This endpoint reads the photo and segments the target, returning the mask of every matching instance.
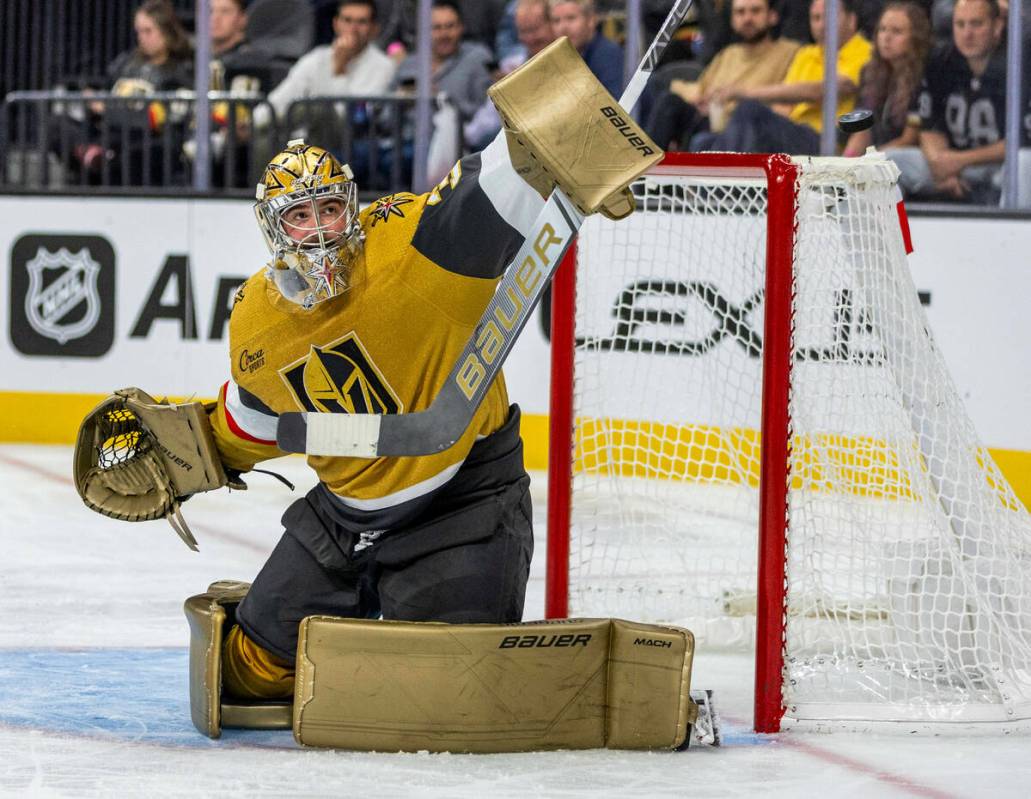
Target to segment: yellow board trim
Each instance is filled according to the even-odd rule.
[[[81,419],[108,395],[104,394],[58,394],[27,392],[0,392],[0,443],[74,444]],[[582,436],[618,434],[623,447],[635,446],[643,441],[649,451],[644,467],[650,476],[659,476],[689,449],[703,447],[716,440],[712,430],[701,428],[677,428],[674,445],[649,446],[648,442],[668,438],[674,426],[651,423],[621,422],[617,425],[603,425],[595,420],[582,428]],[[731,470],[748,476],[750,482],[757,478],[757,437],[754,431],[739,431],[729,437],[720,436],[721,444],[701,459],[698,476],[724,479]],[[990,449],[989,453],[1025,507],[1031,507],[1031,452],[1007,449]],[[524,414],[522,420],[525,464],[531,470],[546,470],[548,465],[548,416],[539,414]],[[884,457],[865,454],[868,442],[858,441],[857,455],[849,456],[852,469],[865,471],[873,494],[876,487],[886,484],[885,475],[890,472],[890,461]],[[811,448],[795,443],[796,455]],[[596,462],[593,466],[600,468],[604,465]]]

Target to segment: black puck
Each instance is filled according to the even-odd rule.
[[[850,134],[870,129],[874,123],[873,112],[865,109],[858,109],[842,115],[838,119],[838,125],[841,131],[845,133]]]

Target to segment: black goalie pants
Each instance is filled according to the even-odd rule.
[[[458,623],[505,623],[521,621],[533,544],[529,479],[523,466],[518,407],[513,406],[508,422],[494,434],[476,443],[460,470],[411,522],[370,536],[354,530],[334,512],[327,489],[321,484],[289,507],[283,518],[285,533],[252,584],[250,591],[237,610],[237,618],[249,638],[278,656],[292,660],[295,656],[299,622],[307,616],[319,614],[351,617]]]

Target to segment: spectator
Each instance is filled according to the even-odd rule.
[[[263,79],[267,80],[269,55],[247,39],[248,19],[245,0],[209,0],[209,33],[212,59],[210,89],[214,91],[228,91],[245,102],[217,101],[211,107],[212,127],[210,143],[212,185],[243,187],[253,183],[256,176],[250,173],[248,159],[251,137],[251,103],[260,101]],[[196,142],[192,137],[184,145],[184,153],[191,163],[196,156]]]
[[[896,149],[887,153],[901,169],[900,185],[906,197],[932,199],[946,197],[980,203],[997,203],[1000,192],[1000,169],[1005,153],[1005,96],[1006,64],[997,49],[1004,25],[997,0],[957,0],[953,15],[953,44],[930,59],[910,123],[919,127],[919,147]]]
[[[262,53],[256,51],[247,38],[247,25],[248,19],[244,0],[210,0],[209,34],[212,60],[210,90],[219,91],[229,88],[240,93],[256,93],[262,89],[260,74],[246,74],[255,72],[253,67],[258,59],[265,60]]]
[[[467,39],[482,44],[489,49],[492,47],[505,12],[506,0],[457,0],[456,5],[463,22],[463,36]],[[379,40],[383,46],[400,47],[402,52],[406,54],[415,47],[417,35],[418,0],[380,0],[382,15],[385,21]]]
[[[211,44],[211,54],[213,58],[221,59],[230,55],[244,45],[246,41],[246,32],[247,18],[245,6],[245,0],[210,0],[210,11],[209,32]]]
[[[110,64],[107,71],[111,93],[123,97],[145,95],[193,87],[193,60],[188,38],[169,0],[145,0],[134,16],[134,30],[137,42],[136,48],[121,54]],[[51,147],[57,151],[68,145],[72,156],[71,166],[81,179],[94,180],[99,176],[105,160],[113,161],[118,151],[125,147],[130,148],[130,174],[121,177],[131,183],[139,183],[141,176],[141,138],[146,128],[157,129],[168,115],[164,105],[110,104],[97,100],[89,104],[87,117],[82,122],[63,116],[57,128],[51,132]],[[108,148],[100,144],[103,127],[107,127]]]
[[[492,60],[492,53],[482,44],[462,41],[464,27],[458,4],[453,0],[433,0],[431,12],[431,79],[434,93],[445,93],[452,104],[456,107],[463,122],[470,119],[486,98],[486,91],[491,82],[491,75],[488,66]],[[402,62],[394,78],[393,88],[414,87],[418,73],[417,55],[413,53]]]
[[[515,25],[519,41],[525,51],[522,62],[537,54],[554,41],[557,37],[551,22],[547,0],[517,0],[515,12]]]
[[[236,91],[258,91],[267,94],[283,81],[297,61],[312,50],[314,39],[314,10],[308,0],[231,0],[227,3],[223,0],[217,3],[213,0],[211,7],[211,23],[214,39],[217,26],[225,26],[233,32],[228,38],[237,45],[215,57],[224,67],[225,85]],[[340,0],[328,0],[334,16]],[[332,35],[332,16],[326,20],[327,33]],[[220,6],[228,10],[220,21]],[[236,39],[236,31],[242,32],[242,38]],[[217,43],[213,41],[213,49],[217,49]]]
[[[500,64],[498,78],[506,75],[534,55],[542,50],[556,38],[551,25],[548,10],[548,0],[516,0],[514,12],[515,26],[523,53],[511,56]],[[466,145],[473,152],[481,150],[499,133],[503,125],[494,104],[488,99],[482,104],[473,117],[464,127]]]
[[[868,130],[852,134],[845,145],[844,156],[861,156],[868,147],[891,148],[917,145],[918,129],[906,124],[909,109],[914,103],[923,75],[931,40],[930,20],[924,9],[911,0],[891,0],[884,8],[878,21],[873,57],[862,70],[857,104],[874,112],[874,127]]]
[[[334,40],[332,44],[318,46],[300,59],[291,69],[285,78],[268,96],[269,103],[280,117],[285,116],[292,102],[304,98],[318,96],[331,96],[378,95],[386,92],[394,75],[395,63],[372,41],[377,31],[377,9],[374,0],[342,0],[333,21]],[[256,124],[267,123],[267,118],[256,113]]]
[[[782,84],[753,87],[730,86],[713,93],[710,102],[741,101],[733,113],[725,131],[711,142],[712,149],[746,152],[783,152],[793,154],[815,154],[819,153],[822,122],[823,73],[825,28],[824,21],[824,0],[812,0],[810,4],[810,28],[815,44],[802,47],[797,52]],[[839,115],[853,109],[861,70],[871,57],[871,45],[857,30],[857,19],[852,0],[839,0],[838,31],[839,48],[837,62],[839,100],[837,110]]]
[[[193,63],[190,43],[170,0],[145,0],[134,16],[134,30],[137,41],[137,47],[118,56],[109,66],[107,71],[113,93],[123,95],[159,92],[191,87],[193,83]]]
[[[693,137],[708,131],[721,132],[734,107],[733,101],[727,106],[711,100],[715,91],[728,86],[761,86],[781,82],[799,46],[797,42],[774,39],[773,31],[778,21],[777,11],[770,6],[770,0],[732,0],[731,27],[740,41],[721,50],[701,74],[697,83],[674,79],[670,85],[670,91],[660,96],[653,107],[646,129],[655,141],[665,149],[688,150]],[[705,148],[700,138],[694,149]]]
[[[616,99],[622,92],[624,60],[622,48],[597,31],[597,17],[593,0],[549,0],[549,6],[552,25],[556,37],[566,36],[582,57],[592,72]]]

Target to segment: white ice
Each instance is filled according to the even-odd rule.
[[[85,509],[72,488],[70,448],[0,445],[0,485],[5,493],[0,512],[0,795],[16,797],[298,796],[557,797],[640,796],[1016,797],[1031,794],[1031,737],[904,737],[857,733],[753,735],[749,728],[752,671],[747,656],[697,653],[693,686],[716,690],[727,744],[718,749],[693,749],[680,753],[593,751],[471,756],[301,750],[286,732],[228,731],[216,742],[197,734],[189,720],[186,674],[187,627],[181,610],[182,600],[220,578],[251,579],[280,535],[279,517],[292,495],[272,479],[254,475],[248,493],[219,492],[192,499],[183,510],[201,545],[200,553],[189,552],[164,522],[131,525],[105,519]],[[543,617],[544,493],[535,488],[537,550],[527,598],[526,619]],[[301,458],[289,458],[275,464],[303,490],[312,481]]]

